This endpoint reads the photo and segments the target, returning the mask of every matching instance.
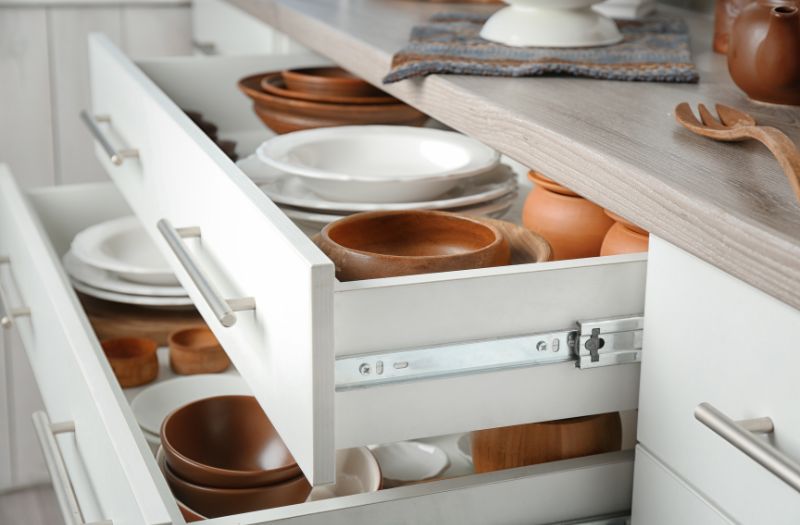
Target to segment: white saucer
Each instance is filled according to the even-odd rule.
[[[184,289],[180,286],[151,285],[129,281],[121,278],[117,274],[87,264],[79,259],[70,251],[63,256],[62,262],[68,274],[76,280],[98,289],[129,295],[164,297],[188,297]]]
[[[89,296],[108,301],[125,304],[153,307],[178,307],[185,308],[194,306],[193,302],[189,296],[177,297],[149,296],[126,294],[100,289],[78,280],[72,277],[70,280],[73,287],[78,291]]]
[[[180,377],[157,383],[142,390],[130,403],[133,412],[139,425],[145,432],[151,435],[159,435],[162,422],[171,412],[187,404],[200,399],[224,395],[250,395],[251,391],[243,380],[239,376],[230,374],[201,374],[190,376]]]
[[[391,482],[406,483],[427,480],[438,476],[449,466],[449,459],[442,449],[434,445],[412,441],[407,441],[380,445],[373,445],[368,447],[378,462],[384,479]]]

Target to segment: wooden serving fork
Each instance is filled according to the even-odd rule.
[[[721,141],[728,141],[732,142],[753,139],[762,142],[774,155],[783,169],[793,189],[798,201],[800,201],[800,152],[791,139],[775,127],[760,126],[756,124],[756,120],[749,114],[725,105],[717,104],[716,108],[719,118],[715,118],[703,103],[698,105],[701,122],[697,119],[688,103],[682,102],[675,109],[675,116],[677,121],[691,131],[699,135]]]

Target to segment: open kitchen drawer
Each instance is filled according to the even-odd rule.
[[[168,258],[170,264],[313,484],[324,484],[334,480],[334,452],[338,448],[637,408],[646,255],[633,255],[343,283],[336,281],[332,262],[184,115],[182,108],[200,111],[220,127],[221,136],[254,146],[269,135],[236,88],[236,80],[250,73],[308,64],[318,59],[307,56],[222,57],[142,61],[135,65],[105,37],[95,35],[90,44],[93,101],[91,126],[98,139],[98,155],[125,199]],[[584,323],[579,334],[576,322],[621,318],[599,323]],[[580,352],[583,368],[576,368],[576,354]]]
[[[74,235],[88,225],[131,213],[122,196],[112,183],[42,188],[23,194],[6,168],[0,165],[0,252],[4,257],[0,272],[3,314],[21,335],[48,413],[37,413],[36,420],[55,487],[68,524],[101,523],[148,525],[184,522],[152,454],[60,263]],[[252,524],[276,522],[301,524],[400,523],[554,523],[624,512],[630,508],[633,467],[632,450],[497,472],[450,479],[210,520],[209,524]]]

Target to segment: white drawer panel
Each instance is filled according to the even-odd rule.
[[[576,321],[643,313],[647,255],[633,255],[343,283],[334,280],[332,263],[180,112],[180,107],[198,110],[220,126],[220,136],[240,141],[240,154],[248,154],[270,134],[253,115],[248,100],[236,90],[236,80],[245,75],[315,58],[239,57],[129,61],[104,38],[92,40],[94,112],[111,116],[111,125],[103,128],[117,148],[137,148],[141,156],[115,167],[98,148],[102,161],[134,210],[174,264],[174,268],[310,479],[316,484],[331,480],[335,448],[468,431],[484,428],[614,411],[638,408],[638,363],[579,371],[572,362],[516,368],[487,366],[481,373],[442,374],[434,378],[357,388],[342,388],[334,373],[334,359],[350,367],[349,359],[377,359],[386,353],[478,341],[484,353],[491,354],[494,339],[574,329]],[[240,314],[236,327],[224,328],[215,319],[155,229],[156,222],[164,216],[177,226],[201,226],[203,243],[190,248],[208,276],[230,297],[254,296],[257,314]]]
[[[632,516],[632,525],[726,525],[734,523],[649,453],[641,445],[636,447]]]
[[[161,496],[168,491],[163,479],[153,477],[157,467],[141,434],[134,436],[129,429],[133,423],[130,411],[121,409],[124,398],[98,343],[60,266],[60,262],[38,220],[6,169],[0,165],[0,254],[10,259],[0,267],[0,285],[6,293],[6,311],[24,306],[30,309],[30,317],[16,317],[14,325],[26,350],[50,420],[54,423],[73,422],[75,432],[58,436],[82,510],[87,521],[110,519],[116,524],[159,524],[173,522],[178,509],[167,509]],[[117,197],[92,203],[93,222],[125,204]],[[70,218],[78,226],[91,215],[87,211]],[[102,505],[92,504],[95,497]]]
[[[689,483],[737,521],[746,524],[795,524],[800,522],[800,494],[694,418],[694,411],[700,403],[708,402],[734,420],[771,417],[776,431],[766,440],[795,461],[800,460],[800,414],[796,401],[798,393],[796,370],[800,369],[800,356],[794,343],[800,320],[799,312],[659,239],[651,239],[647,305],[639,425],[639,441]]]

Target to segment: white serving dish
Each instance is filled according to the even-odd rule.
[[[481,32],[481,37],[488,40],[516,47],[584,47],[610,45],[622,41],[623,37],[613,20],[592,9],[592,5],[599,4],[602,0],[504,0],[511,5],[498,11],[487,20]]]
[[[460,179],[483,173],[495,167],[499,162],[499,153],[475,140],[454,132],[425,128],[398,126],[343,126],[301,131],[278,136],[267,140],[256,150],[259,159],[279,171],[299,176],[310,189],[321,196],[334,201],[377,203],[391,203],[421,201],[435,198],[454,188]]]
[[[336,480],[334,484],[316,487],[313,488],[306,501],[314,501],[377,491],[381,487],[382,477],[381,470],[377,461],[367,447],[357,447],[349,449],[337,450],[336,455]]]
[[[135,216],[127,216],[91,226],[77,234],[72,243],[72,252],[80,261],[97,268],[113,272],[123,278],[137,283],[174,286],[179,283],[158,249],[142,227],[140,222]]]
[[[370,446],[370,450],[379,464],[384,479],[387,485],[394,485],[428,480],[438,476],[449,466],[449,459],[443,450],[437,446],[431,444],[412,441],[403,441],[394,443]]]
[[[85,263],[79,259],[71,252],[67,252],[62,258],[62,262],[68,274],[74,279],[94,288],[129,295],[160,297],[189,297],[181,286],[172,286],[166,285],[162,286],[145,284],[122,279],[115,273],[95,267]]]

